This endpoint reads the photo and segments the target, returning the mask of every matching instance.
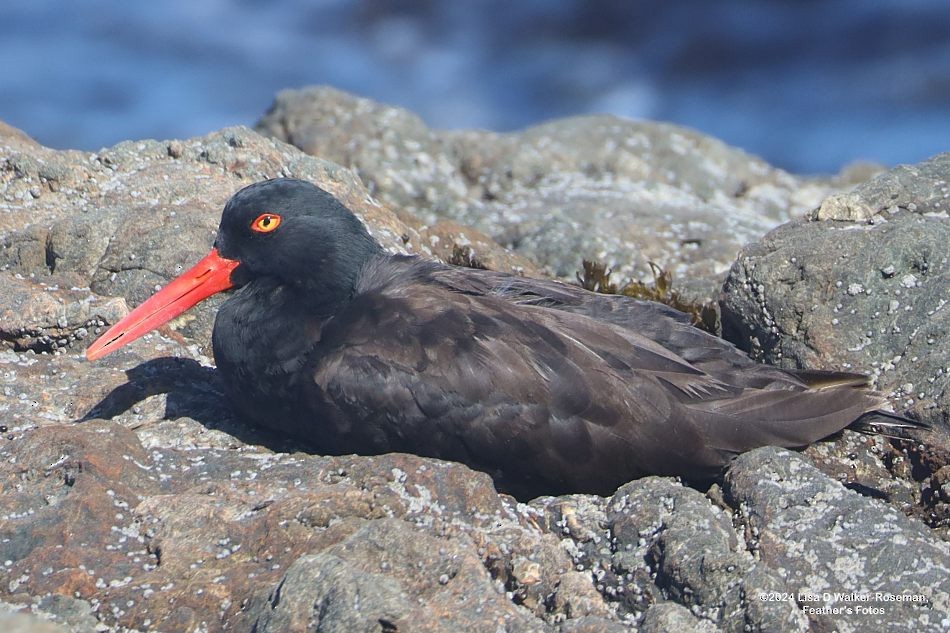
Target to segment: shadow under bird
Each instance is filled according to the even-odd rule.
[[[204,259],[135,309],[87,349],[86,357],[96,360],[156,328],[216,292],[238,288],[219,309],[213,331],[213,355],[237,413],[252,422],[298,438],[325,454],[404,452],[462,462],[492,475],[500,489],[522,496],[575,492],[610,493],[624,482],[647,474],[715,477],[734,455],[761,446],[803,447],[854,424],[859,428],[915,427],[921,424],[880,410],[884,399],[868,389],[865,375],[825,371],[790,371],[756,363],[728,342],[690,326],[687,316],[661,304],[590,292],[571,285],[489,271],[454,267],[417,257],[389,254],[372,238],[360,220],[329,193],[298,179],[274,179],[250,185],[233,196],[225,207],[214,248]]]

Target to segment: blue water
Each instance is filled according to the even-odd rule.
[[[113,0],[5,0],[0,7],[0,118],[51,146],[96,149],[124,139],[188,137],[237,123],[253,124],[282,88],[324,83],[413,110],[432,126],[512,130],[558,116],[596,112],[677,122],[707,132],[795,172],[829,172],[858,159],[892,164],[917,161],[950,148],[950,0],[732,0],[501,1],[375,0],[354,1],[166,0],[151,3]]]

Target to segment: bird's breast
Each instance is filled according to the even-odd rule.
[[[216,318],[213,333],[213,349],[215,361],[229,393],[239,410],[253,419],[272,413],[285,403],[296,401],[300,376],[310,352],[320,339],[323,320],[309,315],[291,291],[284,287],[261,284],[251,284],[240,289],[221,306]]]

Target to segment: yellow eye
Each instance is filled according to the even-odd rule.
[[[281,216],[271,213],[265,213],[258,216],[251,224],[251,229],[256,232],[265,233],[271,232],[277,228],[281,222]]]

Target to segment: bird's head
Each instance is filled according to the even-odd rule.
[[[282,178],[255,183],[237,192],[225,206],[214,246],[207,256],[140,305],[112,327],[86,350],[87,359],[94,360],[102,357],[162,325],[213,294],[248,283],[257,278],[271,278],[279,284],[299,288],[310,301],[329,305],[346,297],[352,290],[361,267],[368,257],[380,250],[359,219],[329,193],[306,181]]]

